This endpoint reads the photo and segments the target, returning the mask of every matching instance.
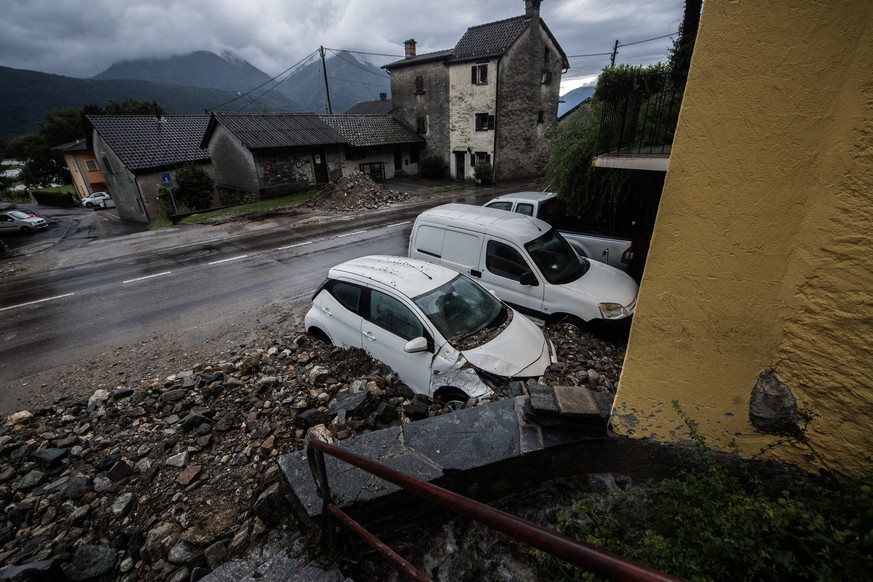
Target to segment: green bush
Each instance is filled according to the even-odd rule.
[[[420,167],[420,174],[423,178],[432,179],[443,179],[447,177],[449,169],[448,165],[442,157],[438,155],[434,155],[422,160]]]
[[[79,201],[69,192],[43,191],[31,191],[30,193],[36,202],[42,205],[61,207],[67,208],[77,206]]]
[[[477,164],[474,168],[474,176],[479,183],[483,184],[491,184],[493,177],[493,168],[492,164],[485,162]]]
[[[786,481],[765,480],[757,475],[751,463],[734,458],[739,468],[733,471],[718,462],[687,420],[702,453],[702,469],[684,472],[675,477],[622,492],[579,500],[558,517],[560,532],[668,574],[690,580],[854,580],[873,579],[873,486],[868,482],[856,482],[839,485],[796,474]],[[538,552],[539,562],[551,580],[593,580],[593,575]]]

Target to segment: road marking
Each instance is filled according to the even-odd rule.
[[[308,242],[304,242],[291,245],[278,248],[275,250],[285,250],[289,249],[308,245],[313,244],[313,241],[306,241]]]
[[[234,257],[217,261],[207,263],[209,264],[207,265],[214,265],[247,258],[250,256],[248,255],[242,255],[240,256]]]
[[[125,284],[133,282],[136,282],[153,278],[168,275],[172,272],[167,271],[165,272],[159,273],[123,281],[122,283]]]
[[[62,295],[46,298],[25,303],[8,307],[0,308],[0,312],[12,309],[14,309],[45,302],[65,298],[73,295],[76,293],[68,293]]]
[[[385,228],[391,228],[399,226],[402,226],[410,223],[412,221],[405,221],[403,222],[402,222],[386,225]]]
[[[342,238],[359,234],[365,233],[367,231],[365,230],[361,230],[359,231],[358,231],[337,235],[336,238]]]

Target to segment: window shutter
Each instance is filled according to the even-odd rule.
[[[477,81],[477,68],[475,65],[471,67],[471,83],[476,85]]]
[[[493,130],[495,126],[495,116],[493,115],[489,115],[488,118],[488,126],[487,126],[489,130]]]

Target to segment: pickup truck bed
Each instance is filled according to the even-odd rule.
[[[501,196],[487,202],[483,206],[515,212],[539,218],[559,229],[562,235],[581,256],[604,263],[621,270],[627,272],[633,257],[633,244],[631,240],[588,231],[581,228],[565,229],[566,216],[560,208],[556,194],[548,192],[519,192]]]

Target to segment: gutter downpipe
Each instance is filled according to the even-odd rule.
[[[502,59],[502,55],[499,55],[497,61],[497,81],[495,89],[496,93],[495,98],[495,116],[493,145],[492,168],[492,184],[496,184],[498,154],[497,147],[498,142],[497,133],[499,124],[498,115],[500,99],[500,94],[501,78],[502,76],[500,67]]]

